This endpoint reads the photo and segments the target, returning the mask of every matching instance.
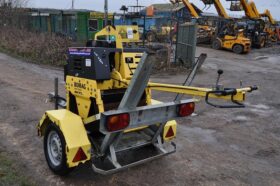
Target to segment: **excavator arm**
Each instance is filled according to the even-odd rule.
[[[255,13],[250,5],[247,1],[248,0],[227,0],[225,1],[233,2],[237,2],[239,1],[241,5],[242,6],[246,16],[247,17],[251,19],[257,19],[258,17]],[[240,11],[239,9],[238,11]]]
[[[256,6],[256,5],[252,0],[249,4],[249,5],[254,13],[256,17],[257,18],[261,18],[261,16]]]
[[[249,5],[254,13],[257,19],[258,17],[259,19],[263,17],[267,17],[269,21],[273,26],[274,24],[275,26],[276,22],[271,14],[271,13],[267,8],[264,13],[259,13],[258,9],[257,9],[256,5],[252,0],[249,4]]]
[[[246,16],[251,19],[261,19],[262,17],[266,17],[268,18],[270,23],[274,25],[276,22],[271,14],[271,12],[270,11],[266,9],[264,13],[259,13],[258,9],[257,9],[256,5],[253,1],[249,2],[246,1],[248,0],[227,0],[225,1],[235,2],[239,1],[241,3],[241,7],[242,6]]]
[[[221,3],[220,0],[214,0],[214,4],[217,11],[220,17],[222,17],[228,19],[229,17]]]
[[[228,19],[230,18],[227,13],[220,1],[221,0],[202,0],[205,5],[210,5],[214,4],[215,7],[220,17],[222,17]]]
[[[240,0],[241,5],[242,5],[245,12],[246,16],[252,19],[258,18],[256,14],[254,12],[252,8],[246,0]]]
[[[199,15],[191,3],[187,0],[170,0],[171,3],[174,4],[182,2],[189,11],[191,13],[192,17],[197,18],[201,17]]]
[[[260,14],[262,18],[263,17],[267,17],[268,18],[270,23],[273,25],[277,24],[276,23],[276,22],[272,15],[271,14],[271,13],[267,8],[264,13]]]

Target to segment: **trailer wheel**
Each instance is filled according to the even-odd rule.
[[[74,168],[70,168],[67,166],[66,153],[65,149],[66,145],[65,140],[62,133],[58,127],[54,124],[53,123],[49,125],[48,124],[44,138],[44,152],[47,163],[49,167],[55,174],[59,175],[64,176],[70,173],[73,169]]]
[[[215,39],[212,44],[212,48],[218,50],[222,49],[221,48],[221,42],[217,39]]]
[[[243,46],[239,44],[235,44],[237,45],[234,45],[232,49],[234,53],[239,54],[243,53],[244,48],[243,47]]]

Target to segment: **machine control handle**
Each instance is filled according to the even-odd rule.
[[[218,75],[216,82],[216,89],[218,89],[219,85],[219,81],[222,74],[224,73],[223,70],[220,69],[217,71]]]
[[[236,96],[237,90],[234,88],[227,88],[223,90],[220,90],[210,91],[206,93],[205,101],[207,104],[217,108],[244,108],[245,106],[245,105],[235,100],[234,99],[235,94]],[[234,104],[228,105],[221,105],[215,104],[209,101],[209,97],[211,93],[212,94],[220,96],[229,96],[230,94],[231,98],[231,102]]]
[[[259,89],[259,87],[255,85],[256,86],[251,86],[250,89],[251,87],[251,91],[248,92],[252,92],[255,91]]]

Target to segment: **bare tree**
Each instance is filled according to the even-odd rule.
[[[26,8],[27,4],[28,4],[28,0],[0,0],[0,27],[6,27],[6,26],[22,28],[23,27],[29,22],[28,11]]]
[[[28,0],[0,0],[0,6],[3,7],[1,6],[7,7],[11,7],[15,8],[26,7],[28,3]]]

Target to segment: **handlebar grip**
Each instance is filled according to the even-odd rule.
[[[211,91],[206,93],[206,95],[205,100],[207,104],[217,108],[244,108],[245,106],[245,105],[241,103],[234,100],[234,95],[236,95],[237,91],[237,90],[233,88],[229,88],[221,91]],[[226,96],[230,95],[231,96],[231,100],[233,104],[234,105],[220,105],[209,102],[209,95],[212,94]]]
[[[236,89],[226,89],[222,91],[222,95],[226,96],[229,95],[235,95],[237,93]]]
[[[249,92],[255,91],[259,89],[259,87],[255,85],[255,86],[250,87],[251,89],[251,91]]]

